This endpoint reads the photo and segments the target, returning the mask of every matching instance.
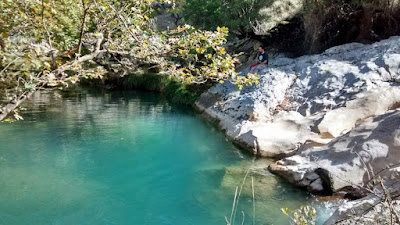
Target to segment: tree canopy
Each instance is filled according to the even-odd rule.
[[[183,4],[185,15],[185,19],[190,23],[205,29],[214,29],[218,26],[226,26],[233,30],[238,34],[251,33],[253,29],[252,27],[256,22],[256,20],[264,19],[259,15],[259,10],[272,2],[271,0],[205,0],[201,1],[195,0],[185,0],[185,4]]]
[[[28,92],[39,88],[73,84],[84,78],[104,78],[106,74],[112,73],[121,76],[130,73],[135,73],[142,67],[155,68],[160,72],[176,77],[188,83],[202,83],[209,81],[222,82],[229,79],[236,84],[238,88],[257,83],[257,76],[252,74],[241,76],[235,71],[235,57],[228,54],[223,46],[226,42],[228,29],[224,27],[219,27],[214,31],[200,30],[188,25],[181,26],[174,30],[159,31],[152,26],[152,18],[155,14],[150,0],[30,0],[0,0],[0,7],[0,81],[0,98],[3,105],[24,95]]]

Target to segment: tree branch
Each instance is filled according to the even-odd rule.
[[[10,67],[12,63],[13,63],[21,57],[18,57],[14,59],[14,60],[7,64],[7,65],[1,72],[0,70],[0,75],[8,69],[8,67]]]
[[[78,45],[78,51],[77,51],[80,56],[81,52],[82,46],[82,41],[84,33],[84,30],[86,25],[87,15],[90,9],[92,3],[90,3],[88,7],[86,7],[85,0],[81,0],[83,9],[83,18],[81,26],[80,35]]]
[[[44,0],[41,1],[42,6],[42,10],[41,15],[42,19],[42,23],[47,35],[49,44],[51,49],[53,49],[51,41],[51,36],[47,28],[44,17],[44,13],[45,9]]]
[[[79,57],[74,61],[71,63],[64,64],[64,65],[52,71],[52,73],[57,75],[61,74],[65,71],[79,64],[87,61],[92,60],[98,56],[101,53],[107,52],[107,50],[101,50],[101,44],[104,39],[104,35],[102,33],[98,33],[97,36],[96,48],[94,52],[90,54],[80,57]],[[65,78],[63,75],[61,79],[63,79]]]
[[[31,90],[33,91],[25,92],[18,97],[14,99],[16,100],[12,102],[1,108],[0,109],[0,121],[2,121],[7,115],[18,107],[25,99],[30,97],[35,91],[36,90]]]
[[[123,17],[119,11],[115,10],[115,8],[113,6],[109,5],[114,12],[116,13],[118,18],[120,19],[124,26],[134,39],[138,42],[140,42],[140,41],[137,36],[133,33],[127,24],[124,17]]]

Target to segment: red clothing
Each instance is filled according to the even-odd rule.
[[[258,62],[250,66],[250,70],[256,66],[262,63]]]

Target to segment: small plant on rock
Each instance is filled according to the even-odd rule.
[[[315,208],[314,208],[310,206],[302,206],[298,209],[293,211],[291,211],[287,208],[283,209],[281,209],[283,213],[289,217],[290,219],[290,224],[295,225],[315,225],[316,212]]]

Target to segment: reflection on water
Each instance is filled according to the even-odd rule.
[[[245,224],[252,224],[253,205],[251,179],[254,178],[256,224],[288,224],[288,220],[280,213],[280,208],[296,208],[303,204],[312,204],[320,209],[318,213],[324,217],[333,210],[326,210],[323,203],[318,202],[304,192],[291,186],[269,173],[265,168],[270,161],[263,159],[255,159],[234,147],[231,143],[227,142],[222,134],[197,117],[190,108],[171,104],[165,98],[149,93],[127,92],[100,92],[84,90],[69,90],[71,91],[40,92],[35,94],[32,100],[25,104],[24,121],[11,124],[0,123],[0,224],[205,224],[225,224],[225,216],[230,217],[233,199],[236,187],[241,185],[249,167],[252,167],[244,184],[239,203],[237,224],[241,224],[242,217],[240,211],[244,212],[246,217]]]

